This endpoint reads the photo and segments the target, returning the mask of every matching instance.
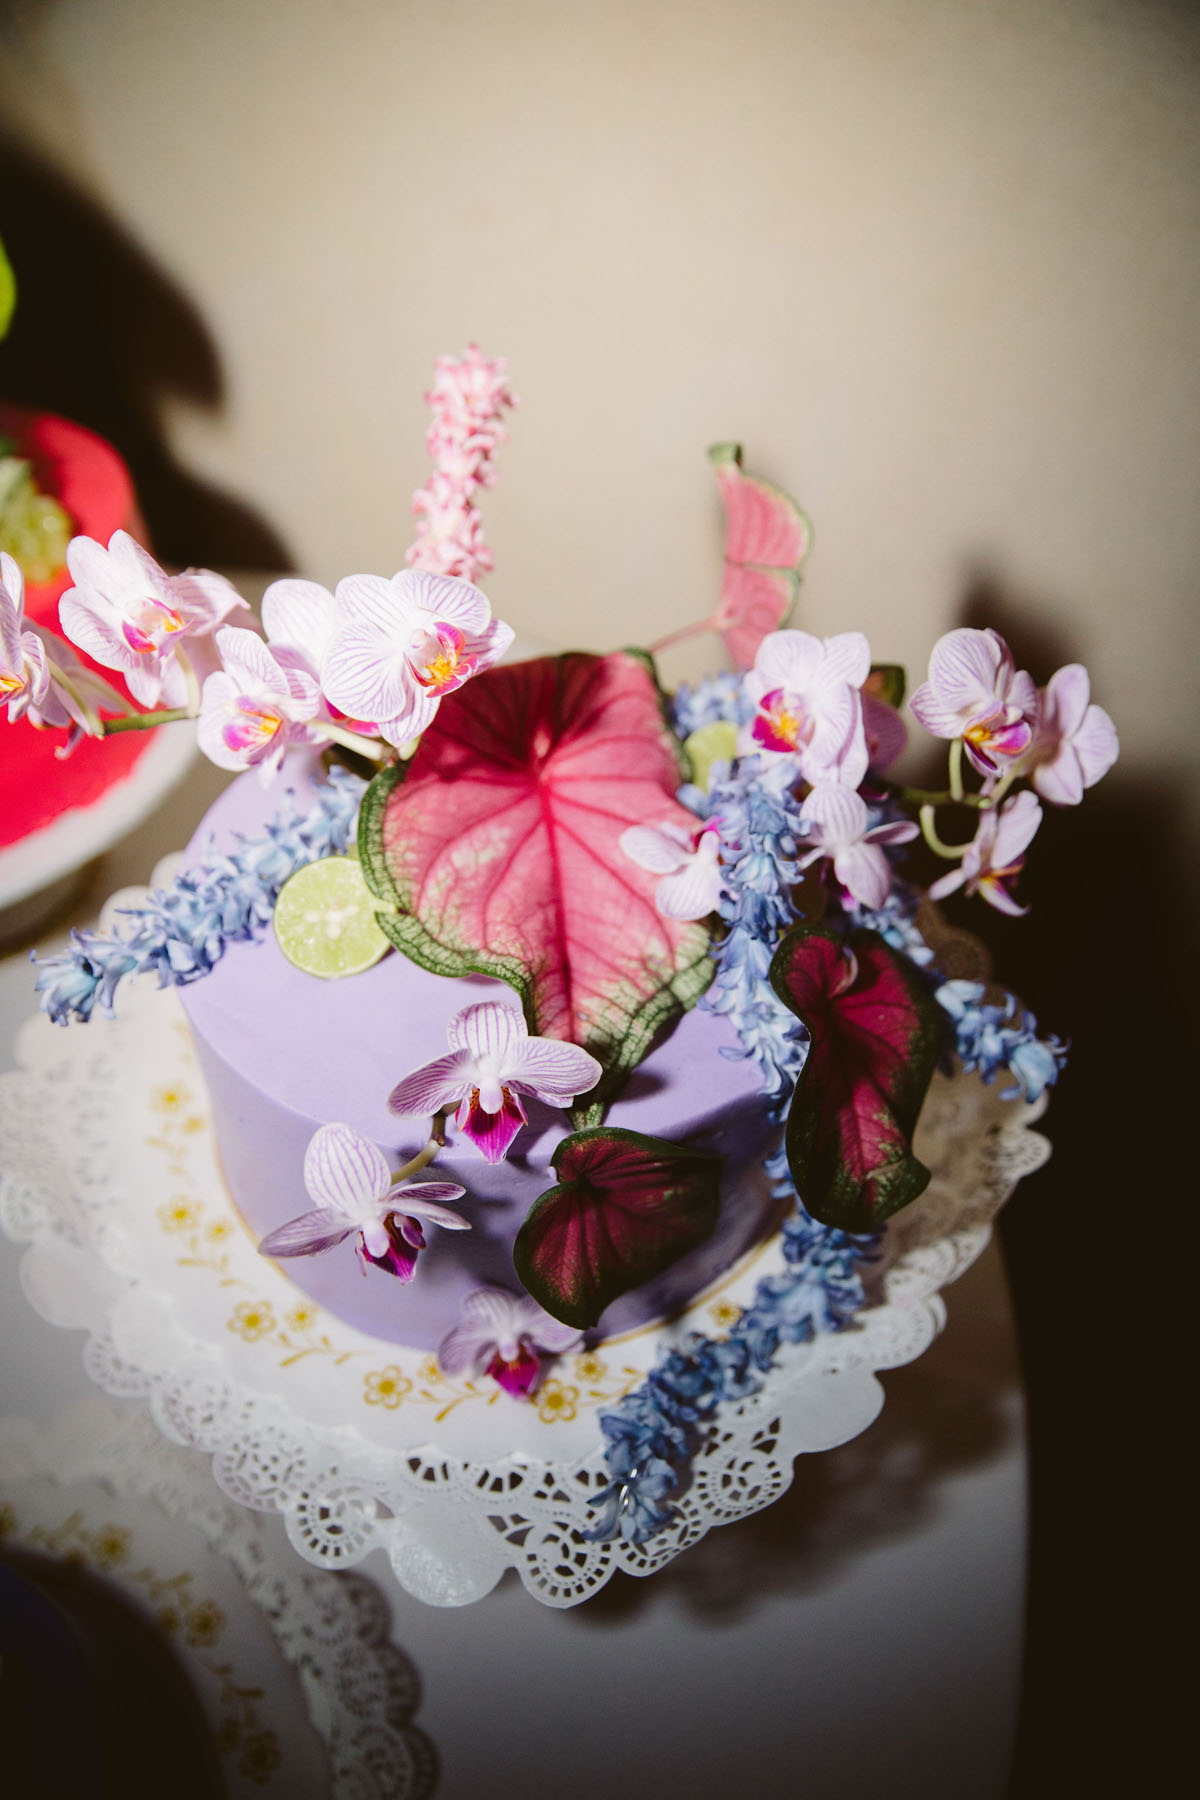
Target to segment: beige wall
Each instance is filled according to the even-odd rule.
[[[408,493],[424,474],[422,394],[434,355],[473,338],[510,358],[522,402],[487,511],[497,606],[526,633],[605,646],[662,633],[711,602],[717,540],[705,444],[740,435],[752,465],[794,491],[814,517],[817,538],[799,621],[819,631],[862,625],[879,654],[922,669],[929,645],[983,582],[995,590],[1003,624],[1086,662],[1125,739],[1127,772],[1179,780],[1194,761],[1198,487],[1199,18],[1186,6],[959,0],[609,0],[601,7],[549,0],[422,6],[353,0],[28,0],[14,7],[0,93],[6,123],[88,187],[195,301],[225,364],[226,402],[215,411],[176,405],[165,425],[180,461],[254,503],[315,577],[398,567],[409,538]]]

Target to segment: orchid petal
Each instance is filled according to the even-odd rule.
[[[966,879],[966,871],[960,866],[934,881],[927,890],[929,899],[941,899],[962,887]]]
[[[801,807],[801,816],[816,825],[823,845],[831,847],[855,843],[865,835],[869,818],[867,807],[859,795],[849,788],[835,785],[821,785],[813,788]]]
[[[670,822],[657,826],[632,826],[622,833],[619,840],[621,849],[638,866],[652,873],[663,875],[673,873],[683,866],[693,854],[692,834],[684,827]]]
[[[528,1042],[528,1031],[523,1015],[518,1008],[494,1001],[480,1003],[462,1010],[447,1025],[447,1040],[455,1050],[466,1051],[481,1065],[485,1064],[493,1072],[502,1074],[506,1070],[508,1055]]]
[[[904,722],[896,708],[868,692],[862,696],[864,730],[867,744],[869,768],[881,772],[890,768],[906,747],[908,733]]]
[[[540,1362],[534,1350],[522,1343],[515,1358],[505,1358],[498,1351],[492,1358],[485,1371],[506,1392],[516,1399],[526,1399],[536,1384],[540,1370]]]
[[[437,1361],[443,1372],[453,1378],[473,1373],[492,1346],[493,1339],[484,1328],[461,1325],[453,1327],[437,1348]]]
[[[504,1104],[499,1111],[489,1112],[480,1105],[476,1090],[462,1102],[456,1116],[456,1125],[476,1146],[488,1163],[495,1164],[503,1160],[512,1141],[528,1120],[519,1094],[510,1089],[504,1089]]]
[[[1039,828],[1042,818],[1042,809],[1035,795],[1027,790],[1020,793],[1001,807],[995,829],[995,835],[989,859],[992,868],[1006,868],[1015,863],[1026,849]]]
[[[943,635],[934,646],[929,664],[929,681],[942,705],[968,710],[991,699],[997,692],[999,676],[1007,655],[1011,669],[1011,655],[1002,639],[993,631],[958,628]]]
[[[323,1208],[305,1213],[289,1221],[263,1238],[258,1247],[259,1253],[269,1257],[282,1258],[312,1254],[330,1249],[343,1241],[355,1228],[354,1221],[338,1210]]]
[[[334,629],[337,609],[333,594],[319,584],[311,581],[290,578],[273,582],[265,591],[259,608],[268,643],[274,648],[282,646],[301,653],[311,674],[317,677]]]
[[[603,1070],[599,1061],[579,1046],[562,1041],[528,1037],[510,1056],[503,1072],[503,1080],[513,1087],[530,1089],[545,1103],[555,1106],[569,1105],[579,1094],[586,1093],[601,1077]]]
[[[1106,711],[1098,705],[1090,705],[1073,739],[1074,747],[1079,759],[1085,788],[1093,786],[1114,764],[1119,754],[1119,739],[1114,723]]]
[[[397,748],[402,748],[413,739],[420,737],[436,717],[439,705],[438,696],[424,692],[414,681],[406,709],[396,716],[382,719],[377,728],[380,736]]]
[[[1085,785],[1080,760],[1074,745],[1062,741],[1053,757],[1035,766],[1031,779],[1038,793],[1051,804],[1061,806],[1077,805],[1082,801]]]
[[[981,879],[978,885],[978,891],[981,897],[994,908],[1009,916],[1018,917],[1025,916],[1029,910],[1028,906],[1019,905],[1008,892],[999,878],[989,876]]]
[[[780,688],[793,693],[801,693],[807,690],[818,676],[824,655],[824,646],[819,638],[801,630],[784,630],[768,634],[763,640],[755,660],[754,672],[768,689]]]
[[[389,1110],[401,1116],[430,1115],[461,1099],[469,1084],[470,1066],[469,1052],[458,1050],[422,1066],[403,1078],[393,1089],[388,1098]]]
[[[876,910],[884,904],[892,884],[891,868],[882,850],[873,845],[860,842],[838,848],[833,858],[834,874],[852,896],[863,906]]]
[[[329,642],[321,667],[321,685],[330,702],[348,716],[381,720],[399,718],[416,703],[420,692],[403,656],[409,633],[397,631],[386,636],[375,626],[353,613],[340,619]],[[339,606],[345,582],[338,585]]]
[[[469,637],[475,637],[486,631],[491,621],[491,607],[485,595],[471,583],[460,578],[433,574],[422,570],[408,569],[396,575],[390,585],[406,607],[452,624]]]
[[[820,668],[818,678],[822,685],[846,684],[858,690],[870,674],[871,656],[869,641],[863,633],[852,631],[838,634],[824,640],[824,655]]]
[[[685,868],[661,878],[655,887],[655,906],[664,917],[680,920],[696,920],[704,918],[716,910],[725,886],[715,852],[708,853],[700,849]],[[704,833],[701,842],[711,838],[715,846],[719,841],[716,833]]]
[[[466,1190],[454,1183],[437,1182],[405,1185],[395,1190],[391,1197],[395,1204],[392,1210],[397,1214],[426,1221],[447,1230],[463,1231],[471,1229],[471,1224],[457,1212],[438,1202],[443,1199],[464,1197]]]
[[[382,1150],[347,1124],[331,1123],[318,1129],[308,1145],[304,1163],[304,1177],[307,1191],[314,1200],[353,1214],[364,1205],[387,1194],[391,1186],[391,1172]]]
[[[255,633],[243,628],[224,626],[216,632],[216,643],[225,669],[240,685],[243,692],[265,692],[283,697],[289,693],[287,677],[261,638]]]
[[[964,717],[961,708],[945,703],[930,682],[922,683],[909,698],[910,709],[919,722],[931,735],[945,739],[952,739],[961,735],[964,724]]]

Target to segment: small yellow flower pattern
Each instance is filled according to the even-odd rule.
[[[195,1204],[184,1195],[177,1195],[157,1209],[157,1216],[163,1231],[173,1233],[195,1230],[199,1223],[200,1215]]]
[[[284,1316],[284,1323],[288,1330],[300,1332],[309,1330],[317,1322],[318,1310],[314,1304],[307,1302],[301,1302],[292,1307]]]
[[[741,1307],[726,1299],[718,1299],[709,1308],[709,1315],[717,1331],[726,1333],[736,1324],[742,1313]]]
[[[542,1382],[533,1396],[540,1419],[548,1425],[575,1419],[580,1392],[576,1387],[567,1385],[556,1378],[551,1377]]]
[[[225,1614],[212,1601],[201,1601],[187,1613],[184,1623],[184,1635],[189,1645],[196,1648],[209,1648],[217,1642],[225,1623]]]
[[[273,1308],[266,1301],[248,1301],[239,1303],[228,1321],[228,1329],[249,1342],[253,1342],[275,1332],[276,1320]]]
[[[364,1399],[368,1405],[379,1405],[388,1410],[396,1410],[412,1388],[412,1383],[397,1365],[389,1365],[381,1370],[368,1373],[364,1378]]]

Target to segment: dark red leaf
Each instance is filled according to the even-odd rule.
[[[594,1326],[607,1306],[621,1295],[653,1278],[710,1235],[718,1219],[720,1157],[621,1129],[593,1129],[563,1139],[552,1158],[560,1183],[534,1202],[514,1245],[514,1267],[523,1284],[548,1313],[582,1331]]]
[[[493,668],[444,700],[409,766],[376,779],[364,799],[359,832],[363,866],[374,892],[396,904],[399,916],[379,915],[382,928],[415,961],[439,974],[483,973],[506,980],[520,993],[531,1033],[582,1045],[604,1065],[606,1097],[644,1056],[659,1028],[693,1004],[712,977],[706,928],[661,916],[653,902],[657,877],[637,866],[619,846],[628,826],[672,821],[692,830],[697,822],[673,797],[680,778],[675,742],[664,724],[652,664],[632,652],[603,657],[574,654]]]
[[[943,1030],[941,1015],[917,967],[872,931],[857,931],[844,938],[824,928],[797,927],[782,940],[771,965],[771,979],[780,998],[808,1027],[812,1040],[791,1104],[787,1127],[787,1151],[792,1175],[807,1211],[821,1222],[856,1232],[871,1231],[925,1190],[930,1172],[911,1154],[912,1133],[939,1055]]]

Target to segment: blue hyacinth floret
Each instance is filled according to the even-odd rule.
[[[121,915],[128,922],[120,932],[72,931],[70,949],[53,956],[36,958],[38,1003],[54,1023],[66,1026],[71,1019],[87,1021],[96,1009],[111,1017],[117,986],[129,974],[154,973],[159,986],[185,985],[211,972],[229,943],[259,936],[270,921],[278,891],[297,869],[327,856],[344,852],[351,842],[365,781],[347,770],[334,767],[308,813],[298,812],[292,792],[261,836],[241,838],[231,853],[210,850],[202,861],[180,874],[169,888],[155,891],[145,904]]]
[[[935,998],[953,1025],[956,1055],[966,1071],[978,1071],[987,1084],[1001,1071],[1007,1071],[1015,1084],[1001,1091],[1001,1099],[1023,1098],[1030,1102],[1037,1100],[1055,1083],[1066,1058],[1068,1046],[1057,1038],[1039,1039],[1036,1016],[1020,1008],[1014,996],[1007,994],[1003,1004],[984,1003],[985,984],[967,980],[949,980],[937,988]]]
[[[781,1229],[786,1270],[759,1280],[754,1299],[722,1340],[692,1332],[678,1347],[665,1351],[644,1384],[600,1416],[610,1480],[591,1502],[599,1516],[584,1536],[595,1542],[618,1538],[642,1544],[673,1521],[672,1496],[685,1485],[690,1461],[701,1447],[708,1420],[722,1402],[736,1402],[759,1391],[783,1344],[805,1344],[819,1333],[840,1331],[850,1324],[865,1300],[860,1268],[877,1254],[877,1239],[823,1226],[808,1217],[796,1195],[782,1150],[765,1159],[775,1198],[793,1200],[795,1209]]]

